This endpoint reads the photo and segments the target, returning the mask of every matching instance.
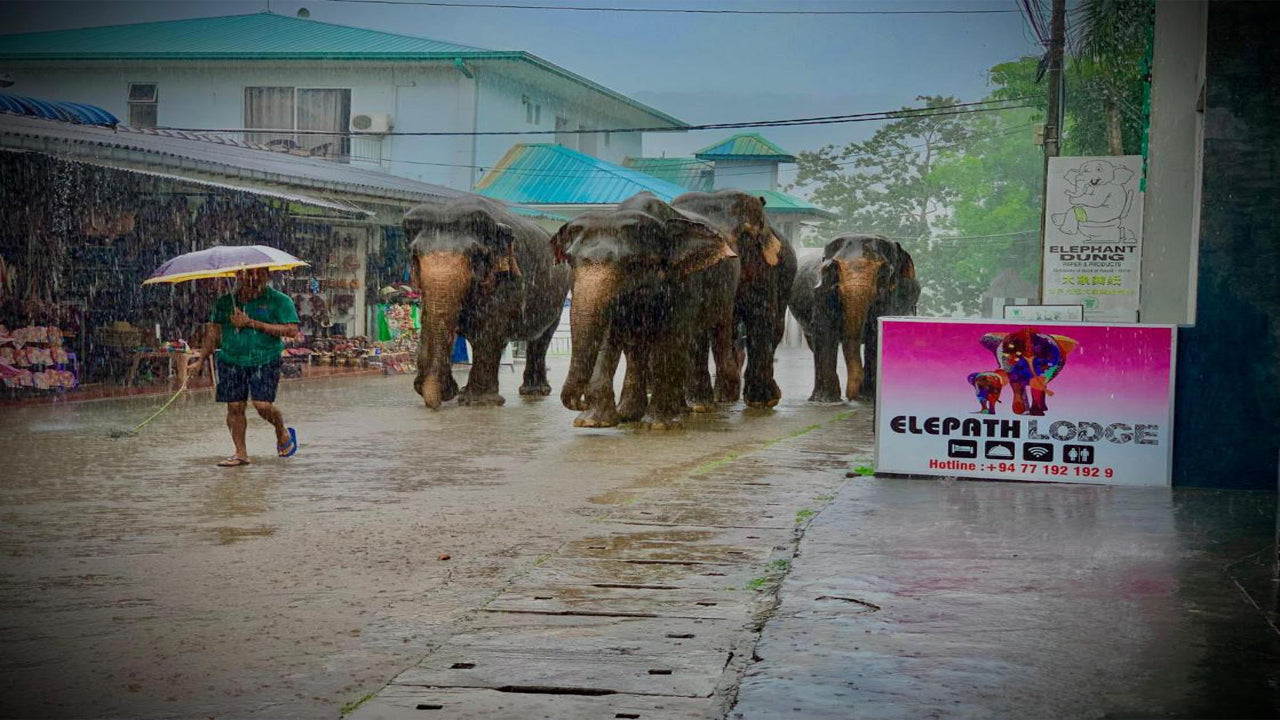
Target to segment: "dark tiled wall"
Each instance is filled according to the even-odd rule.
[[[1214,2],[1209,4],[1206,59],[1207,95],[1196,325],[1179,332],[1174,484],[1245,489],[1276,489],[1280,434],[1280,45],[1275,36],[1280,24],[1280,2]]]

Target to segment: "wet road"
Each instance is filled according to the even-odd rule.
[[[692,420],[686,433],[664,434],[621,429],[579,430],[555,398],[526,401],[517,396],[518,375],[502,371],[507,407],[423,409],[406,376],[285,383],[279,401],[288,423],[298,427],[302,451],[286,461],[273,458],[270,428],[255,418],[250,420],[250,449],[258,463],[249,468],[218,469],[212,463],[230,452],[222,412],[207,394],[183,399],[134,438],[110,439],[108,433],[148,415],[164,398],[7,410],[0,418],[7,470],[0,488],[0,667],[6,691],[0,699],[0,717],[332,717],[431,650],[455,622],[555,548],[590,532],[593,521],[612,508],[699,466],[832,418],[849,407],[808,405],[812,364],[806,351],[788,350],[779,353],[779,381],[786,397],[774,412],[746,411],[741,405]],[[565,359],[552,359],[552,384],[558,389],[567,367]]]

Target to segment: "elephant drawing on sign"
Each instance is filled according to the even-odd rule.
[[[580,427],[605,427],[639,419],[650,429],[675,429],[682,425],[694,338],[715,327],[718,341],[731,345],[731,307],[738,274],[737,256],[727,238],[705,219],[674,208],[649,193],[639,193],[614,210],[586,212],[564,226],[551,240],[557,258],[573,267],[573,288],[571,308],[572,358],[560,399],[567,408],[581,411],[573,425]],[[613,378],[623,352],[628,360],[620,401],[615,404]],[[722,347],[716,357],[731,355],[731,347]]]
[[[499,394],[498,371],[503,350],[510,341],[523,340],[529,343],[521,396],[549,395],[551,389],[546,376],[545,356],[557,325],[570,282],[569,269],[554,264],[547,231],[517,216],[500,203],[477,195],[422,203],[406,213],[403,224],[412,252],[412,278],[422,297],[421,334],[418,356],[418,373],[414,386],[428,408],[434,409],[456,396],[461,405],[502,405],[505,399]],[[451,352],[457,335],[469,340],[475,352],[466,387],[460,393],[451,373]]]
[[[1134,177],[1134,171],[1104,160],[1085,161],[1079,168],[1068,171],[1064,176],[1068,184],[1066,195],[1071,208],[1065,213],[1056,213],[1051,216],[1052,223],[1066,235],[1080,235],[1091,241],[1110,243],[1133,242],[1132,233],[1122,225],[1133,203],[1133,192],[1124,186]]]
[[[877,317],[915,314],[920,290],[912,258],[899,244],[881,236],[850,234],[836,237],[824,247],[823,255],[806,261],[799,266],[791,291],[790,308],[797,320],[814,355],[815,381],[810,402],[841,402],[836,361],[842,346],[847,370],[847,399],[874,397],[877,372]],[[861,349],[866,342],[865,366]]]
[[[796,254],[790,243],[772,228],[765,213],[765,199],[737,190],[722,190],[714,193],[690,192],[677,197],[672,204],[677,208],[693,212],[708,219],[730,238],[740,258],[741,276],[734,296],[733,313],[734,324],[744,335],[747,362],[742,383],[742,392],[747,405],[753,407],[772,407],[780,401],[781,391],[774,379],[774,353],[784,334],[787,305],[796,272]],[[740,391],[735,377],[721,378],[718,371],[716,380],[715,401],[735,402]],[[705,346],[695,352],[695,372],[699,367],[706,376],[707,356]]]
[[[1000,369],[1013,395],[1013,413],[1043,416],[1047,410],[1046,397],[1054,394],[1046,388],[1048,383],[1058,376],[1065,366],[1067,357],[1078,345],[1077,341],[1065,336],[1040,333],[1035,328],[1028,327],[1009,333],[987,333],[981,339],[981,345],[994,353]]]

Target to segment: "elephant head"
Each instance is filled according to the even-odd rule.
[[[442,374],[447,371],[453,339],[464,304],[468,298],[493,292],[500,284],[514,281],[521,276],[514,249],[514,235],[505,208],[493,201],[477,197],[463,197],[421,204],[407,212],[403,221],[404,231],[412,252],[412,278],[422,297],[422,323],[419,356],[419,390],[427,407],[437,409],[442,401]]]
[[[784,242],[771,226],[765,213],[766,199],[738,190],[727,189],[712,193],[702,192],[691,192],[680,195],[671,203],[676,208],[694,213],[709,220],[730,235],[735,250],[741,257],[743,281],[750,282],[781,262],[784,250]]]
[[[841,329],[848,378],[847,397],[853,400],[860,393],[864,376],[860,349],[866,333],[874,333],[876,318],[888,315],[910,315],[915,313],[920,290],[911,256],[897,243],[882,236],[851,234],[838,236],[826,244],[816,290],[833,294],[840,307]]]
[[[570,370],[562,390],[562,402],[571,409],[585,409],[581,400],[617,305],[622,298],[644,295],[654,300],[656,308],[680,300],[672,295],[672,282],[736,256],[727,238],[706,220],[675,209],[649,193],[640,193],[611,211],[589,211],[563,226],[550,241],[557,261],[570,263],[573,270],[571,319],[572,347]]]

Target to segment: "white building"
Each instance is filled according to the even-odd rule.
[[[554,142],[613,163],[642,154],[640,133],[576,133],[583,129],[631,127],[684,127],[681,121],[526,52],[488,50],[433,40],[267,13],[0,36],[0,70],[16,80],[9,92],[33,97],[89,103],[113,112],[132,126],[226,130],[237,139],[295,147],[296,151],[467,191],[514,143]],[[542,135],[386,135],[388,129],[398,133],[467,133],[522,130],[547,132]],[[297,134],[299,130],[332,132],[367,131],[357,136]]]

